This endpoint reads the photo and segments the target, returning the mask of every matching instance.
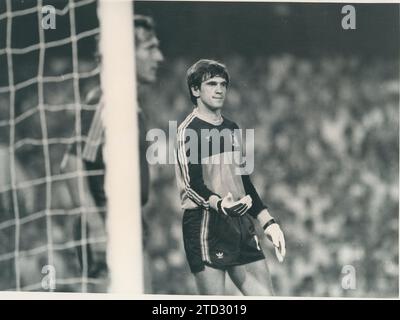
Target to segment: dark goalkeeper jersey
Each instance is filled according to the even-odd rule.
[[[91,118],[89,129],[83,126],[82,135],[87,136],[82,145],[82,149],[81,156],[85,163],[86,170],[102,172],[102,174],[90,175],[88,180],[90,189],[98,206],[105,206],[106,200],[106,196],[104,188],[104,178],[105,164],[103,158],[104,132],[104,127],[102,121],[103,106],[101,96],[101,91],[99,87],[90,91],[86,99],[86,103],[90,105],[97,105],[95,112],[89,115]],[[146,120],[143,112],[139,108],[138,116],[139,138],[139,157],[140,165],[141,203],[143,207],[148,202],[149,194],[149,170],[148,163],[146,159],[146,152],[148,144],[146,140]],[[70,152],[77,154],[77,145],[70,145]]]
[[[246,195],[251,195],[253,204],[248,213],[254,217],[265,207],[251,181],[249,175],[238,172],[241,165],[242,146],[237,124],[223,117],[221,121],[214,123],[198,113],[197,108],[178,126],[176,156],[177,160],[176,171],[177,184],[180,193],[182,209],[209,208],[209,197],[214,194],[222,198],[230,192],[235,201]]]

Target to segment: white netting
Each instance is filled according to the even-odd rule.
[[[99,30],[96,12],[97,4],[95,0],[72,1],[46,1],[42,0],[20,1],[5,0],[0,3],[0,290],[32,290],[79,291],[86,292],[103,291],[107,280],[88,277],[86,244],[105,244],[105,234],[100,231],[86,235],[86,228],[81,228],[81,235],[78,239],[73,236],[73,227],[77,219],[81,219],[82,225],[106,209],[81,205],[77,207],[73,205],[65,182],[75,178],[83,201],[82,183],[84,176],[104,174],[102,170],[84,171],[81,164],[77,163],[78,170],[71,172],[61,172],[60,165],[68,145],[77,144],[76,155],[79,160],[82,150],[81,142],[86,141],[85,122],[83,115],[89,119],[98,104],[85,104],[85,95],[99,85],[100,68],[94,57]],[[42,9],[47,4],[56,8],[56,29],[44,29],[41,23],[44,16]],[[54,267],[56,283],[54,288],[46,287],[48,277],[53,275],[44,269],[45,265]],[[82,266],[77,257],[77,247],[81,248]]]

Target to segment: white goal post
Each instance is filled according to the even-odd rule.
[[[140,194],[138,129],[137,122],[137,107],[134,53],[133,15],[133,1],[127,0],[112,1],[108,0],[100,0],[98,6],[98,12],[100,27],[100,50],[102,58],[101,84],[105,106],[104,121],[106,130],[105,159],[107,168],[106,173],[106,191],[108,196],[107,229],[108,236],[107,253],[107,259],[110,272],[110,285],[109,292],[113,293],[136,294],[143,294],[142,244]]]

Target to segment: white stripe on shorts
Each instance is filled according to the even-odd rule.
[[[201,234],[201,242],[202,260],[211,263],[210,257],[209,254],[208,237],[209,219],[209,212],[207,209],[203,210],[202,209],[203,217],[202,222],[200,236]]]

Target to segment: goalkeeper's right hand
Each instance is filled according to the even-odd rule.
[[[234,217],[239,217],[243,215],[251,208],[252,204],[252,200],[250,196],[248,195],[245,196],[239,200],[235,202],[232,195],[229,191],[228,195],[221,199],[217,202],[217,211],[227,216]]]

